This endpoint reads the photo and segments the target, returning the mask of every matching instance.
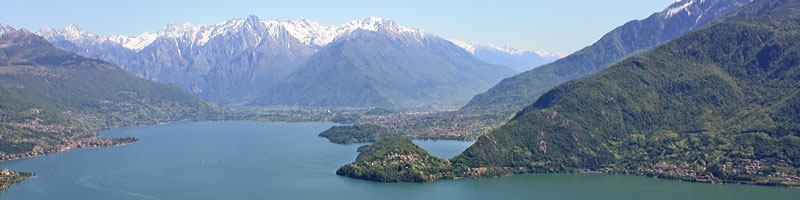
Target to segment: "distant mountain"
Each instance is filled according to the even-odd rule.
[[[135,49],[130,49],[130,43],[126,45],[110,38],[102,37],[88,32],[74,25],[70,25],[62,30],[55,30],[48,27],[36,33],[45,38],[55,46],[78,54],[86,57],[104,60],[118,65],[125,64],[135,56]]]
[[[650,52],[624,60],[592,76],[560,85],[547,92],[533,104],[528,106],[505,125],[482,137],[472,146],[451,161],[456,165],[489,168],[488,172],[563,172],[583,170],[602,171],[612,173],[629,173],[705,182],[732,182],[800,187],[800,109],[800,0],[757,0],[721,18],[720,22],[672,41]]]
[[[451,39],[450,41],[458,46],[463,48],[471,53],[477,58],[488,63],[505,66],[509,67],[520,72],[524,72],[544,64],[549,63],[561,58],[560,56],[554,54],[541,51],[523,50],[508,46],[486,45],[477,44]]]
[[[523,107],[532,103],[545,92],[559,84],[595,73],[624,58],[642,53],[689,32],[700,29],[720,16],[751,1],[752,0],[685,0],[678,1],[662,11],[654,14],[643,20],[634,20],[612,30],[595,43],[566,57],[551,63],[503,80],[486,92],[475,96],[463,109],[489,110],[491,112],[503,112],[510,115],[518,111]]]
[[[96,132],[102,129],[119,126],[162,122],[187,119],[211,119],[219,117],[226,109],[202,100],[176,87],[139,78],[120,68],[100,60],[86,58],[73,53],[56,48],[43,38],[23,29],[0,34],[0,116],[3,120],[0,124],[0,160],[12,159],[57,152],[71,148],[86,147],[98,145],[112,145],[122,141],[95,138]]]
[[[176,85],[201,97],[215,102],[226,103],[246,102],[262,95],[262,92],[293,71],[300,64],[335,37],[337,32],[336,27],[320,25],[304,19],[282,20],[261,20],[254,16],[243,19],[233,19],[214,25],[168,25],[157,33],[147,33],[137,36],[114,36],[102,37],[91,34],[73,25],[61,30],[47,28],[37,33],[62,48],[93,58],[103,59],[116,64],[140,77]]]
[[[314,55],[336,39],[359,29],[374,31],[373,24],[361,23],[370,19],[355,21],[339,26],[324,26],[306,19],[274,20],[262,20],[252,15],[244,19],[233,19],[213,25],[168,25],[156,33],[145,33],[135,36],[98,36],[72,25],[60,30],[45,28],[37,33],[58,47],[63,48],[87,57],[102,59],[116,64],[140,77],[166,83],[170,83],[210,101],[228,104],[243,104],[265,95],[267,91],[294,72]],[[465,101],[462,99],[450,99],[447,101]],[[397,25],[406,31],[411,29]],[[491,72],[486,78],[493,79]],[[468,93],[478,93],[472,90]]]
[[[503,78],[513,75],[514,71],[507,67],[489,64],[476,59],[463,49],[446,40],[419,30],[403,27],[390,20],[372,17],[367,19],[348,23],[344,27],[357,27],[342,34],[314,55],[308,61],[279,83],[266,92],[264,97],[257,100],[254,104],[272,106],[280,105],[299,106],[353,106],[414,107],[439,104],[452,105],[463,104],[473,95],[484,90]]]

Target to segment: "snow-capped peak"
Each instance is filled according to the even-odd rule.
[[[396,33],[405,34],[424,35],[423,31],[419,29],[414,29],[398,25],[397,23],[392,20],[372,16],[365,19],[352,21],[345,24],[340,27],[340,30],[347,32],[353,31],[359,29],[371,31],[377,31],[381,30],[394,32]]]
[[[303,18],[298,19],[280,20],[276,22],[281,24],[286,31],[291,35],[297,39],[305,44],[310,45],[319,46],[323,46],[329,43],[338,35],[335,30],[337,26],[324,26],[310,20]]]
[[[341,27],[349,31],[357,29],[362,29],[372,31],[377,31],[379,27],[387,28],[391,28],[398,27],[393,21],[377,17],[370,17],[360,20],[350,21]]]
[[[687,9],[692,5],[695,4],[696,1],[699,1],[697,0],[690,0],[684,1],[680,0],[676,0],[676,2],[675,3],[671,5],[663,11],[662,12],[665,17],[665,18],[669,18],[683,11],[687,11],[687,15],[691,15],[691,10]],[[706,0],[699,0],[701,2],[700,3],[704,2]]]
[[[85,30],[81,28],[74,24],[71,24],[61,30],[57,30],[50,27],[47,27],[37,32],[37,35],[43,36],[49,40],[54,38],[56,39],[73,41],[90,42],[100,42],[104,41],[104,39]]]
[[[56,40],[65,40],[80,44],[85,43],[100,43],[108,41],[122,45],[123,47],[137,51],[142,49],[151,43],[156,37],[156,35],[152,33],[144,33],[138,36],[126,36],[120,35],[104,37],[93,34],[81,28],[74,24],[70,24],[64,28],[59,30],[48,27],[44,28],[35,34],[37,34],[51,41]]]
[[[534,52],[539,55],[543,57],[550,57],[557,58],[561,58],[565,57],[564,55],[556,53],[544,51],[542,50],[535,50]]]
[[[137,36],[128,36],[122,35],[108,36],[108,40],[119,44],[126,48],[136,51],[140,51],[153,42],[159,35],[155,33],[146,32]]]
[[[688,16],[697,18],[695,22],[698,23],[703,19],[705,13],[711,13],[715,15],[720,15],[725,13],[715,13],[721,10],[728,10],[739,7],[754,0],[676,0],[675,2],[662,11],[656,14],[664,19],[669,19],[678,16]]]
[[[485,45],[488,46],[490,48],[494,49],[514,55],[520,55],[528,51],[532,51],[530,50],[522,50],[512,47],[505,45],[502,46],[493,44],[490,43],[490,44]]]
[[[469,52],[474,54],[477,48],[477,46],[476,44],[458,40],[452,39],[450,39],[448,40],[457,46],[458,46],[464,49]]]
[[[16,29],[13,27],[9,25],[4,24],[0,24],[0,35],[11,32],[14,32]]]
[[[543,57],[556,57],[558,58],[563,57],[557,54],[540,50],[536,50],[520,49],[506,45],[485,44],[477,44],[453,39],[449,39],[449,41],[458,46],[473,54],[479,49],[489,49],[498,51],[513,55],[521,55],[525,53],[531,52]]]
[[[387,31],[393,33],[418,37],[423,37],[427,35],[420,29],[403,27],[391,20],[377,17],[370,17],[365,19],[352,21],[339,26],[325,26],[304,18],[283,20],[264,20],[252,15],[245,18],[233,18],[216,24],[206,25],[196,25],[187,23],[180,25],[168,24],[156,33],[146,32],[139,35],[114,35],[105,37],[92,34],[72,24],[61,30],[56,30],[48,27],[36,33],[50,40],[66,40],[77,43],[83,43],[92,42],[99,43],[107,41],[119,44],[134,51],[140,51],[160,37],[173,38],[178,43],[183,43],[189,46],[203,46],[212,38],[246,31],[260,41],[265,36],[278,37],[282,30],[299,41],[310,46],[323,46],[331,42],[336,38],[356,30],[379,31]]]
[[[251,15],[244,19],[238,18],[234,18],[212,25],[199,25],[185,24],[180,26],[172,25],[168,25],[158,32],[159,36],[176,38],[180,38],[195,45],[204,45],[212,38],[218,36],[247,31],[259,38],[267,35],[276,37],[279,31],[285,31],[290,35],[307,45],[322,46],[328,43],[335,37],[334,26],[324,26],[303,18],[298,19],[280,20],[262,20],[255,16]]]

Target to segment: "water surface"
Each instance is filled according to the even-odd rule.
[[[104,137],[135,136],[142,142],[116,147],[73,150],[58,154],[0,163],[0,167],[37,173],[38,177],[6,189],[0,198],[5,199],[352,199],[574,199],[800,199],[800,190],[783,188],[745,185],[718,185],[659,180],[653,178],[619,175],[589,174],[531,174],[489,179],[442,180],[430,183],[377,183],[336,176],[335,171],[339,166],[352,162],[357,155],[356,148],[361,145],[336,145],[316,135],[334,124],[330,123],[266,123],[242,121],[227,122],[182,122],[160,125],[118,128],[100,133]],[[472,142],[444,141],[414,141],[437,157],[447,158],[457,155]]]

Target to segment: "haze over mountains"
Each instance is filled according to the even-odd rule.
[[[445,104],[464,103],[473,95],[483,91],[501,79],[513,75],[513,71],[486,64],[510,65],[520,70],[522,65],[530,68],[548,61],[552,56],[542,58],[533,52],[510,49],[503,51],[492,51],[487,48],[473,49],[458,60],[448,60],[444,55],[464,54],[462,48],[453,48],[454,44],[418,29],[403,27],[390,20],[372,17],[347,23],[340,26],[323,26],[307,19],[265,20],[250,16],[244,19],[233,19],[213,25],[169,25],[156,33],[146,33],[136,36],[98,36],[72,25],[60,30],[46,28],[37,33],[57,46],[89,57],[101,59],[114,63],[138,76],[175,85],[210,101],[229,104],[243,104],[262,97],[258,105],[288,105],[383,106],[410,105],[421,101],[407,101],[411,98],[426,99],[426,103]],[[301,101],[305,96],[288,96],[284,99],[268,100],[288,93],[269,94],[296,88],[277,88],[276,85],[297,86],[289,75],[305,67],[313,56],[335,41],[342,41],[368,35],[400,41],[380,48],[399,47],[418,44],[417,39],[403,38],[409,33],[425,36],[429,43],[413,55],[395,51],[395,58],[405,57],[409,59],[406,64],[415,64],[411,68],[434,71],[403,71],[404,75],[391,80],[373,80],[363,79],[363,81],[386,81],[385,88],[376,88],[384,99],[345,103],[351,100],[369,94],[348,92],[335,95],[343,98],[322,103],[315,100]],[[389,60],[357,60],[380,58],[364,57],[353,60],[367,64],[360,67],[376,67],[368,77],[382,77],[390,71],[378,68]],[[330,89],[320,83],[304,83],[303,89],[322,91]],[[394,87],[401,83],[407,85],[425,86],[416,91]],[[355,88],[364,82],[338,82],[343,86]],[[518,57],[513,63],[495,62],[504,57]],[[444,63],[450,63],[452,69],[437,69]],[[354,34],[354,32],[372,32],[380,34]],[[492,73],[474,73],[487,70],[496,71]],[[473,59],[470,53],[485,60]],[[308,88],[313,85],[323,86],[319,88]],[[437,75],[427,74],[437,70]],[[437,95],[443,91],[450,94]]]
[[[463,48],[471,53],[477,58],[488,63],[506,66],[521,72],[527,71],[541,65],[549,63],[561,58],[561,56],[543,51],[523,50],[508,46],[502,46],[490,44],[487,45],[471,43],[458,40],[451,39],[449,40],[458,46]]]

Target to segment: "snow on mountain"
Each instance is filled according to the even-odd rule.
[[[395,33],[415,35],[422,36],[427,35],[420,29],[414,29],[402,26],[399,25],[392,20],[375,17],[371,17],[361,20],[352,21],[341,26],[336,29],[337,33],[341,34],[359,29],[371,31],[377,31],[381,30],[390,31]]]
[[[0,24],[0,35],[3,35],[1,34],[12,32],[16,30],[16,29],[9,25],[4,24]]]
[[[675,7],[671,7],[666,9],[665,12],[666,10],[665,16],[667,17],[671,17],[676,14],[682,11],[687,11],[687,15],[691,15],[691,11],[686,9],[696,2],[694,0],[690,0],[683,4],[676,4]],[[678,3],[682,2],[679,0],[675,2]]]
[[[131,36],[119,35],[111,36],[107,37],[108,40],[115,43],[120,44],[124,47],[135,51],[139,51],[154,41],[157,37],[159,36],[155,33],[146,32],[142,34],[137,36]]]
[[[531,50],[522,50],[508,46],[503,46],[491,44],[487,44],[489,45],[485,45],[489,48],[495,49],[500,51],[505,52],[512,55],[520,55],[526,52],[528,52]]]
[[[700,21],[703,18],[702,13],[708,12],[710,10],[708,9],[726,10],[730,7],[738,7],[744,5],[739,3],[733,4],[723,4],[719,5],[715,4],[715,1],[709,0],[675,0],[677,1],[657,14],[666,19],[672,18],[680,14],[684,14],[684,12],[686,16],[692,16],[696,15],[697,18],[696,22]],[[752,0],[748,1],[752,3]]]
[[[477,93],[482,91],[504,78],[518,73],[507,67],[483,62],[447,40],[426,33],[421,30],[404,27],[391,20],[374,17],[348,22],[335,30],[339,35],[330,43],[320,49],[298,68],[264,93],[265,95],[255,100],[252,105],[277,106],[384,106],[382,107],[433,105],[450,105],[462,103]]]
[[[469,52],[479,59],[492,64],[502,65],[513,68],[518,71],[526,71],[543,64],[551,62],[561,58],[559,55],[552,53],[539,50],[529,50],[519,49],[505,45],[504,46],[491,44],[478,44],[452,39],[449,40],[449,41]]]
[[[134,51],[140,51],[160,37],[173,38],[179,43],[191,46],[204,46],[211,38],[237,33],[241,31],[253,31],[259,40],[264,36],[260,33],[270,33],[272,37],[278,37],[279,30],[285,30],[290,35],[304,44],[319,47],[324,46],[340,36],[356,30],[379,31],[389,31],[400,34],[418,36],[427,35],[421,30],[401,26],[391,20],[375,17],[352,21],[340,26],[325,26],[304,18],[283,20],[261,20],[254,16],[250,16],[246,18],[235,18],[212,25],[195,25],[188,23],[180,25],[168,24],[156,33],[146,32],[139,35],[130,36],[124,35],[115,35],[104,37],[90,33],[73,24],[59,30],[48,27],[43,29],[37,33],[51,41],[60,40],[70,41],[74,43],[93,43],[112,42]]]
[[[541,50],[535,50],[534,52],[539,55],[545,57],[552,57],[557,59],[560,58],[565,57],[562,55],[557,53],[549,52]]]
[[[74,24],[71,24],[61,30],[57,30],[50,27],[45,28],[36,33],[36,34],[46,38],[49,40],[64,40],[83,43],[90,42],[99,43],[107,40],[106,38],[90,33]]]
[[[463,41],[454,39],[449,39],[447,40],[471,53],[475,53],[476,50],[481,48],[486,49],[492,49],[503,52],[513,55],[520,55],[527,52],[533,52],[541,56],[560,57],[559,55],[554,53],[548,52],[541,50],[532,50],[520,49],[506,45],[485,44],[477,44]]]
[[[479,45],[476,44],[467,42],[453,39],[449,39],[449,41],[462,48],[469,52],[474,54]]]
[[[152,33],[147,33],[147,32],[137,36],[129,36],[119,35],[104,37],[89,32],[81,28],[74,24],[70,24],[69,26],[59,30],[48,27],[44,28],[35,34],[42,36],[50,41],[69,41],[76,44],[89,45],[98,44],[106,42],[111,42],[135,51],[139,51],[154,41],[159,36]]]
[[[179,25],[169,24],[154,32],[148,32],[138,35],[122,35],[102,36],[93,34],[74,25],[61,29],[45,28],[38,33],[56,46],[91,58],[102,59],[115,64],[139,77],[172,84],[207,100],[219,103],[238,103],[251,101],[298,69],[306,61],[329,44],[334,42],[377,37],[389,37],[395,42],[402,41],[402,48],[421,47],[439,44],[450,47],[438,49],[460,50],[441,39],[418,28],[410,28],[402,26],[392,20],[374,17],[351,21],[340,25],[322,25],[307,19],[264,20],[254,16],[243,18],[233,18],[216,24],[198,25],[187,23]],[[507,53],[501,53],[497,56],[491,56],[496,60],[506,60]],[[520,51],[510,48],[495,47],[507,51]],[[398,46],[386,45],[386,49]],[[541,59],[537,54],[529,52],[537,58]],[[526,68],[537,65],[525,64]],[[408,43],[418,41],[420,45]],[[458,52],[467,56],[466,52]]]
[[[284,27],[288,33],[303,43],[309,45],[319,46],[323,46],[329,43],[336,37],[335,26],[324,26],[317,23],[304,18],[294,19],[275,21]]]

